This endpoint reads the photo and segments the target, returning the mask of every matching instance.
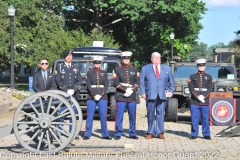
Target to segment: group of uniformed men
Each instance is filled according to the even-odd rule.
[[[129,51],[125,51],[120,54],[122,65],[116,68],[113,73],[114,85],[116,88],[116,107],[115,130],[114,139],[117,140],[121,139],[123,128],[123,117],[125,108],[127,107],[129,118],[129,138],[134,139],[138,139],[136,132],[136,92],[139,87],[139,74],[136,68],[130,64],[130,59],[133,53]],[[83,140],[89,140],[92,134],[93,122],[96,106],[98,106],[101,124],[101,130],[102,138],[108,140],[113,139],[109,136],[107,124],[107,92],[109,84],[107,72],[101,69],[101,65],[105,58],[96,55],[92,57],[94,68],[88,71],[86,77],[87,86],[89,93],[87,103],[87,115],[85,131],[83,138]],[[191,109],[192,129],[190,139],[196,139],[198,135],[198,125],[199,115],[201,112],[203,124],[203,135],[205,139],[211,139],[210,135],[209,122],[208,118],[209,114],[208,107],[208,100],[210,92],[208,88],[212,88],[212,77],[204,72],[206,60],[204,59],[200,59],[196,61],[199,72],[190,76],[189,81],[189,87],[192,97],[190,111]],[[57,86],[64,91],[78,99],[79,93],[78,93],[81,88],[82,80],[81,74],[77,65],[72,62],[72,51],[68,50],[63,52],[64,63],[59,64],[54,72]],[[37,91],[43,91],[48,89],[45,84],[45,88]],[[74,107],[75,114],[77,111],[75,107]],[[40,65],[45,64],[40,61]],[[32,81],[36,81],[37,77]],[[63,111],[64,107],[60,109]],[[38,85],[36,82],[35,87]],[[42,60],[46,61],[48,60],[44,59]]]

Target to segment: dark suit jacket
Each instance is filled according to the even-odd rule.
[[[55,83],[55,78],[54,74],[53,74],[48,71],[47,74],[47,76],[46,89],[45,86],[42,73],[41,71],[42,70],[38,71],[34,74],[33,79],[33,89],[35,92],[39,92],[48,90],[52,90],[57,89],[56,82]]]

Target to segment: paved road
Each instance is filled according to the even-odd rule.
[[[165,140],[161,140],[157,138],[146,140],[144,136],[145,136],[147,128],[146,109],[144,100],[141,100],[141,104],[138,105],[137,112],[137,122],[136,127],[139,140],[133,140],[128,138],[128,117],[126,112],[124,116],[124,136],[119,140],[101,140],[100,123],[98,119],[94,119],[93,134],[90,140],[84,141],[80,138],[79,140],[74,140],[72,144],[77,145],[86,146],[86,148],[65,150],[67,152],[62,152],[57,155],[50,154],[46,155],[36,155],[28,153],[26,150],[19,145],[14,135],[10,135],[1,139],[0,140],[0,159],[43,159],[109,159],[174,159],[172,160],[180,159],[221,159],[225,160],[232,159],[239,159],[240,155],[240,137],[238,136],[227,138],[216,136],[216,133],[227,127],[219,126],[211,126],[212,140],[207,140],[203,139],[201,133],[197,140],[189,140],[188,138],[191,127],[190,124],[190,115],[179,115],[179,120],[177,123],[169,122],[165,122]],[[0,127],[12,123],[12,113],[0,116]],[[114,122],[110,121],[108,123],[110,135],[113,135],[114,126]],[[133,144],[133,149],[126,149],[116,148],[124,145],[125,144]],[[84,134],[85,121],[84,119],[82,127],[81,135]],[[99,146],[99,148],[91,149],[87,148],[87,146]],[[110,148],[101,149],[100,146],[113,146]],[[200,127],[200,134],[201,132],[201,125]]]

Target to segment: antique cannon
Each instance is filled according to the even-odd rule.
[[[40,92],[32,95],[23,100],[16,109],[13,120],[13,124],[2,128],[0,128],[0,138],[8,135],[14,133],[19,143],[26,149],[31,152],[39,154],[46,153],[54,153],[58,152],[62,150],[72,141],[77,137],[81,129],[83,116],[82,115],[82,111],[76,99],[69,95],[65,92],[57,90],[48,90],[50,91]],[[77,111],[77,115],[75,112],[73,106],[75,106]],[[64,107],[64,109],[61,108]]]
[[[220,132],[215,135],[219,135],[223,137],[231,137],[235,136],[240,133],[240,121],[236,123],[235,124],[228,127],[224,129]]]

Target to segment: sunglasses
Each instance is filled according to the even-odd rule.
[[[94,64],[101,64],[101,61],[95,61]]]
[[[41,65],[45,65],[43,64],[48,65],[48,63],[47,63],[41,63]]]

